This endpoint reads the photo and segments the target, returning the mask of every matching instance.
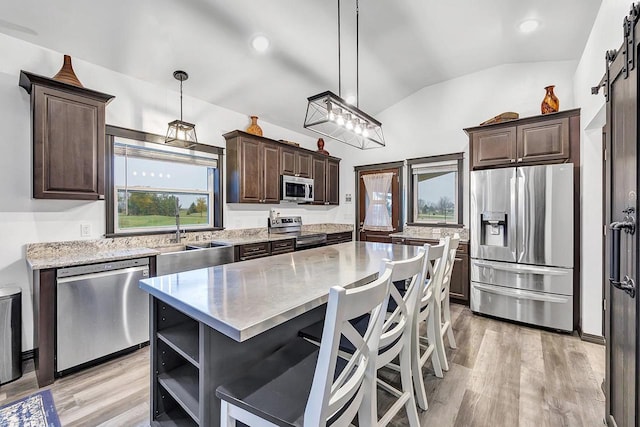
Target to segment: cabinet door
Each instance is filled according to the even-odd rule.
[[[562,118],[564,119],[551,120],[541,123],[537,123],[522,125],[517,127],[517,156],[518,162],[535,162],[546,161],[569,158],[569,118]]]
[[[339,162],[331,159],[327,159],[326,180],[326,196],[325,203],[329,204],[338,205],[339,203]]]
[[[295,173],[301,177],[312,178],[312,155],[309,153],[298,152],[296,155],[296,164]]]
[[[239,164],[240,168],[240,189],[241,195],[239,203],[260,203],[263,198],[263,187],[264,179],[261,165],[262,161],[261,148],[261,144],[259,141],[245,138],[240,138],[240,160]]]
[[[454,267],[452,272],[450,290],[450,297],[462,302],[469,302],[469,268],[468,264],[469,260],[468,255],[462,254],[458,250],[454,263]]]
[[[472,168],[481,167],[504,164],[515,163],[516,159],[516,127],[494,129],[483,131],[477,131],[472,134]]]
[[[281,160],[280,168],[281,174],[290,175],[296,175],[296,154],[295,150],[282,147],[281,152],[280,160]]]
[[[326,195],[326,158],[313,157],[313,168],[314,190],[314,203],[324,203]]]
[[[105,122],[105,106],[104,102],[40,86],[34,86],[32,94],[34,106],[33,113],[34,165],[33,198],[77,199],[92,200],[104,198],[105,137],[104,132]]]
[[[262,172],[262,203],[279,203],[280,199],[279,191],[280,183],[280,172],[279,161],[280,151],[278,146],[270,144],[263,143],[261,152]]]

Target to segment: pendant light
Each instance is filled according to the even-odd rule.
[[[380,122],[371,116],[359,109],[359,2],[356,0],[356,106],[352,105],[342,98],[341,71],[341,57],[340,0],[338,0],[338,69],[339,79],[338,96],[329,90],[308,98],[308,104],[305,118],[304,127],[322,135],[361,149],[375,148],[385,146],[385,142]]]
[[[179,145],[189,146],[192,143],[197,143],[197,139],[195,129],[195,124],[190,123],[183,121],[183,107],[182,103],[183,97],[183,82],[188,79],[188,74],[184,71],[178,70],[173,73],[174,78],[180,82],[180,119],[172,121],[168,124],[168,128],[165,140],[166,143],[182,142]]]

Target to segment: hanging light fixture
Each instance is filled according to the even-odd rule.
[[[183,111],[182,104],[183,94],[182,90],[183,82],[188,79],[188,74],[184,71],[178,70],[173,73],[174,78],[180,81],[180,119],[172,121],[168,124],[168,128],[165,140],[166,143],[174,143],[179,140],[183,145],[187,146],[191,143],[197,143],[197,139],[195,129],[195,124],[190,123],[183,121]]]
[[[340,0],[338,0],[338,69],[339,79],[338,96],[329,90],[308,98],[308,105],[305,118],[304,127],[322,135],[361,149],[375,148],[385,146],[385,142],[380,122],[371,116],[359,109],[359,7],[358,0],[356,0],[356,95],[355,106],[342,98],[341,72],[341,53],[340,46],[341,42],[340,19]]]

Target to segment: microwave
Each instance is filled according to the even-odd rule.
[[[313,202],[314,198],[313,189],[314,179],[293,176],[285,175],[281,175],[281,200],[285,201],[302,202]]]

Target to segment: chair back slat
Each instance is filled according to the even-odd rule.
[[[394,284],[390,285],[390,299],[394,300],[397,306],[392,313],[388,315],[384,324],[379,346],[380,350],[378,357],[378,364],[382,365],[387,363],[397,355],[402,345],[391,345],[398,341],[405,332],[407,328],[411,327],[416,307],[416,301],[419,295],[423,281],[423,272],[425,251],[421,249],[416,256],[407,260],[395,261],[383,260],[385,268],[392,268],[392,282],[403,282],[407,283],[404,297],[398,290]]]
[[[345,411],[333,425],[337,427],[347,426],[353,417],[349,418],[345,415],[350,414],[355,415],[363,398],[363,387],[374,387],[373,380],[366,373],[376,361],[380,338],[388,303],[389,287],[393,269],[387,268],[374,282],[349,290],[336,286],[330,290],[320,348],[312,385],[304,416],[304,425],[309,427],[324,426],[329,418],[340,410]],[[356,350],[347,365],[338,377],[334,379],[340,341],[342,336],[351,342]],[[369,323],[364,335],[360,335],[348,321],[369,313]]]
[[[422,289],[422,294],[420,297],[420,311],[424,310],[435,298],[439,298],[442,286],[448,252],[449,242],[445,238],[445,242],[435,245],[424,244],[426,259],[425,274],[427,278]]]
[[[455,258],[460,241],[460,237],[458,233],[455,233],[453,238],[449,237],[443,238],[440,239],[440,244],[444,244],[447,239],[449,242],[449,248],[448,255],[446,263],[446,268],[443,275],[443,286],[449,286],[452,273],[455,261]]]

